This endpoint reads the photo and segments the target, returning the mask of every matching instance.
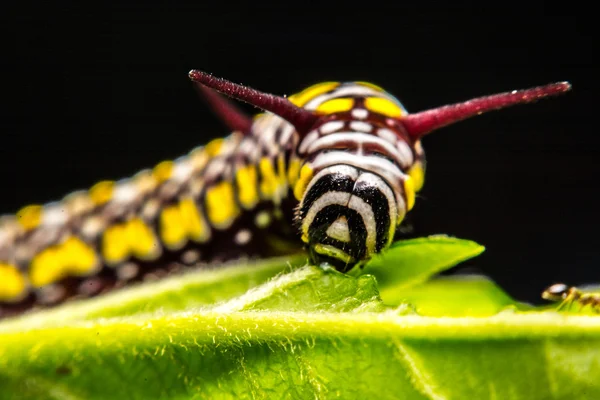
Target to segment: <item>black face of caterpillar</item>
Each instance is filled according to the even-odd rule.
[[[302,239],[307,246],[311,261],[318,265],[327,263],[344,272],[367,261],[374,254],[389,246],[394,234],[398,220],[398,207],[394,193],[384,179],[377,175],[349,165],[340,164],[323,169],[312,179],[298,208],[297,219],[301,227]]]

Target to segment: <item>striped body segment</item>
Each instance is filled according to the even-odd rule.
[[[291,223],[293,209],[283,202],[288,190],[286,165],[274,164],[269,154],[285,152],[272,141],[264,141],[260,135],[245,135],[235,132],[226,139],[218,139],[180,159],[161,163],[151,170],[142,171],[132,178],[118,182],[102,181],[89,190],[70,194],[63,201],[42,206],[28,206],[12,216],[3,217],[0,227],[0,278],[0,315],[20,311],[34,305],[51,305],[70,297],[85,297],[139,280],[159,277],[174,269],[200,262],[220,261],[252,254],[263,256],[280,254],[268,240],[271,236],[290,240],[290,251],[299,247],[293,247]]]
[[[140,280],[158,278],[183,267],[247,256],[265,256],[290,253],[305,247],[312,263],[333,265],[341,271],[347,271],[362,264],[389,246],[398,227],[415,202],[415,194],[423,185],[425,160],[420,141],[422,135],[438,127],[499,106],[528,101],[567,90],[566,84],[528,90],[526,98],[510,93],[491,102],[492,96],[441,108],[439,114],[432,115],[432,110],[409,115],[398,100],[378,87],[364,82],[327,82],[313,86],[287,99],[263,93],[192,70],[190,75],[212,108],[234,132],[228,138],[215,140],[174,161],[165,161],[126,180],[99,182],[89,190],[72,193],[59,202],[30,206],[0,220],[0,318],[38,306],[54,305],[70,298],[87,297]],[[219,93],[250,103],[266,111],[253,119],[242,114]]]

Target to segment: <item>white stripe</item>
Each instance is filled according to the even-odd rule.
[[[398,141],[398,137],[396,133],[389,129],[385,128],[379,128],[376,134],[385,140],[392,143],[396,143]]]
[[[320,133],[325,135],[326,134],[332,133],[344,127],[344,122],[340,121],[331,121],[322,125],[319,129]]]
[[[366,243],[367,251],[367,255],[373,254],[375,250],[376,238],[376,223],[374,213],[372,207],[367,203],[363,199],[353,195],[348,203],[348,207],[358,212],[361,216],[363,220],[367,233]]]
[[[286,123],[281,134],[279,143],[283,146],[288,144],[292,136],[295,131],[295,127],[292,125],[288,123]]]
[[[246,138],[246,139],[242,141],[239,147],[239,152],[244,155],[246,156],[250,156],[252,152],[256,149],[257,145],[256,147],[254,140],[250,138]]]
[[[408,166],[413,164],[414,160],[412,151],[409,146],[405,141],[401,140],[399,140],[397,144],[397,147],[399,151],[402,155],[403,160],[407,163],[402,165],[404,166]]]
[[[43,209],[42,220],[42,225],[47,226],[56,226],[65,224],[68,220],[69,214],[66,209],[66,205],[58,202],[54,202],[45,205]]]
[[[298,149],[298,153],[300,154],[304,154],[306,150],[306,149],[311,143],[319,138],[319,134],[317,131],[313,131],[309,133],[302,139],[302,141],[299,146]]]
[[[136,197],[139,192],[134,184],[129,180],[125,180],[121,182],[117,182],[113,195],[110,202],[123,203],[128,203],[132,201]]]
[[[324,208],[330,205],[341,205],[347,207],[352,193],[337,191],[330,191],[323,194],[323,195],[313,202],[306,216],[302,222],[302,231],[307,232],[314,219],[319,212]]]
[[[188,179],[192,173],[192,168],[191,164],[187,158],[180,158],[182,159],[175,160],[175,164],[172,171],[171,178],[176,180],[182,182]]]
[[[317,173],[310,181],[306,189],[305,188],[305,193],[309,192],[316,182],[318,182],[323,176],[331,174],[340,174],[345,175],[349,177],[353,180],[357,179],[359,175],[357,170],[351,166],[342,164],[338,164],[328,168],[325,168]],[[299,206],[302,207],[302,204]]]
[[[363,173],[356,182],[367,182],[369,186],[375,187],[383,193],[388,202],[390,222],[390,229],[388,243],[392,241],[397,227],[398,215],[399,209],[403,216],[405,213],[404,199],[400,196],[402,203],[401,205],[397,204],[396,196],[387,183],[384,182],[378,175],[371,173]]]
[[[353,166],[361,169],[370,171],[385,178],[388,184],[393,188],[395,193],[403,193],[400,184],[406,176],[394,163],[380,157],[374,156],[370,156],[358,155],[342,151],[333,151],[319,154],[310,165],[315,170],[319,170],[337,164],[344,164]]]
[[[366,109],[358,108],[354,108],[351,112],[352,117],[358,119],[365,119],[367,118],[369,113]]]
[[[352,130],[364,132],[370,132],[372,129],[374,127],[370,124],[365,122],[359,121],[352,121],[349,126]]]
[[[403,138],[399,137],[396,133],[391,130],[386,128],[382,128],[377,131],[377,135],[383,139],[391,143],[395,143],[399,151],[402,155],[401,159],[405,162],[402,163],[403,167],[407,167],[411,165],[414,161],[413,153],[409,145],[405,142]]]
[[[319,138],[312,143],[308,148],[306,152],[308,154],[324,149],[334,149],[337,144],[344,142],[353,142],[360,146],[367,144],[368,145],[378,145],[382,147],[395,158],[398,163],[402,165],[410,165],[406,158],[402,156],[398,149],[386,141],[376,136],[364,133],[348,132],[340,132]]]

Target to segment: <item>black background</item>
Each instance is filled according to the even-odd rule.
[[[177,157],[215,137],[227,135],[225,127],[211,115],[187,79],[187,72],[194,67],[276,94],[290,94],[322,80],[366,80],[381,85],[400,99],[412,112],[476,96],[563,80],[570,80],[575,89],[566,96],[479,117],[441,130],[423,140],[429,163],[426,184],[413,213],[418,234],[446,233],[486,244],[487,252],[466,266],[488,274],[520,300],[537,301],[541,289],[556,281],[578,284],[600,281],[600,254],[597,250],[598,154],[597,104],[598,86],[595,35],[597,22],[572,1],[555,5],[538,2],[490,6],[404,2],[382,5],[368,1],[335,6],[322,2],[290,2],[283,6],[254,4],[243,7],[225,1],[218,5],[200,1],[193,7],[122,2],[118,5],[20,2],[18,8],[5,6],[0,16],[2,40],[2,79],[0,111],[0,213],[14,212],[23,205],[57,200],[72,190],[86,188],[98,180],[123,178],[165,159]]]

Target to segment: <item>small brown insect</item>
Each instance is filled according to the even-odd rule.
[[[584,292],[574,286],[570,287],[563,283],[559,283],[549,286],[542,294],[542,298],[552,301],[562,301],[556,310],[562,310],[566,305],[568,310],[574,302],[578,302],[580,306],[579,310],[580,310],[589,305],[591,309],[597,313],[600,313],[600,292]]]

